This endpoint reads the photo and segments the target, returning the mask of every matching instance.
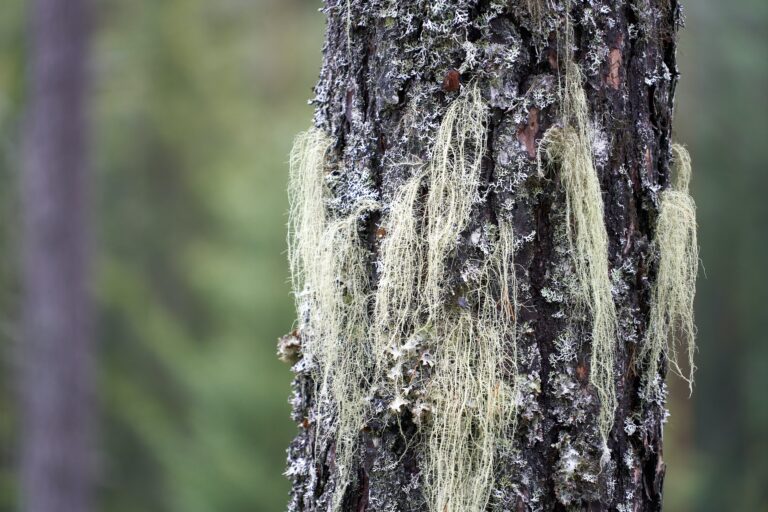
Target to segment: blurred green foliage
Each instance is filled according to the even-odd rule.
[[[102,0],[96,4],[92,72],[92,190],[97,253],[96,286],[100,309],[101,509],[111,512],[277,511],[284,508],[289,483],[283,478],[284,451],[295,429],[288,416],[289,372],[274,356],[275,338],[290,329],[293,319],[285,259],[286,161],[292,137],[311,123],[310,90],[320,66],[323,23],[318,2],[294,0]],[[682,386],[675,385],[665,447],[668,470],[666,502],[669,511],[756,510],[766,506],[768,410],[768,316],[761,311],[768,301],[768,277],[763,259],[768,249],[765,163],[768,159],[768,5],[762,0],[723,4],[715,0],[690,0],[679,56],[683,76],[678,94],[677,139],[689,145],[694,159],[694,194],[698,202],[702,256],[707,276],[701,279],[697,304],[700,346],[697,388],[689,401]],[[18,220],[15,196],[20,118],[24,92],[24,0],[0,1],[0,443],[0,511],[13,510],[16,425],[13,412],[12,359],[16,337]]]
[[[312,3],[294,1],[108,0],[95,3],[92,74],[92,162],[97,294],[100,306],[101,482],[104,511],[273,511],[283,509],[289,485],[282,475],[286,449],[295,428],[288,416],[289,372],[275,357],[275,338],[291,329],[293,318],[285,257],[286,159],[294,134],[311,123],[310,90],[319,70],[323,20]],[[4,0],[0,6],[0,139],[2,151],[0,201],[2,216],[3,284],[14,282],[14,273],[5,256],[14,252],[13,197],[23,73],[24,0]],[[3,331],[1,426],[0,510],[12,510],[13,424],[11,420],[11,331]],[[2,286],[3,322],[14,322],[14,297]]]
[[[100,217],[99,293],[102,306],[104,430],[104,509],[113,511],[158,510],[198,511],[281,510],[289,488],[283,476],[284,452],[294,428],[288,417],[288,370],[275,361],[275,338],[290,329],[293,320],[284,253],[286,158],[293,135],[308,124],[312,114],[306,102],[319,67],[322,26],[318,15],[306,3],[184,0],[145,1],[109,0],[100,7],[94,64],[95,179]]]
[[[768,9],[766,0],[723,2],[716,0],[690,0],[686,2],[687,26],[683,31],[678,56],[682,73],[675,124],[678,140],[688,145],[694,160],[693,194],[697,201],[702,264],[697,297],[697,318],[699,341],[697,384],[689,404],[684,397],[673,402],[665,452],[668,460],[667,501],[673,511],[768,510],[768,317],[764,310],[768,301],[768,267],[765,262],[768,251],[768,172]]]
[[[23,92],[23,69],[22,46],[23,26],[21,22],[23,2],[19,0],[0,1],[0,511],[13,510],[15,495],[15,453],[16,415],[13,410],[15,390],[12,385],[14,349],[12,341],[17,338],[18,298],[17,255],[18,223],[15,175],[17,170],[19,137],[18,131]]]

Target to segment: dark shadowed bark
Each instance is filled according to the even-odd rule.
[[[343,215],[362,197],[373,197],[386,206],[415,168],[404,163],[429,160],[438,127],[449,105],[471,84],[476,84],[489,108],[487,151],[484,159],[481,191],[487,199],[475,207],[448,268],[457,283],[464,262],[478,254],[472,234],[503,216],[512,219],[517,244],[514,258],[520,308],[518,363],[522,385],[513,450],[499,450],[488,510],[610,510],[629,511],[660,510],[665,466],[662,455],[662,424],[665,416],[664,395],[646,393],[633,360],[647,328],[651,284],[656,274],[650,246],[661,191],[668,186],[674,89],[677,78],[675,52],[680,10],[674,0],[556,0],[551,2],[408,0],[391,1],[327,0],[325,11],[328,20],[322,71],[315,92],[315,124],[335,140],[330,157],[335,167],[332,209]],[[565,198],[556,165],[539,174],[536,159],[544,132],[561,122],[561,89],[567,16],[573,29],[573,57],[583,75],[593,139],[591,151],[600,182],[609,244],[610,277],[619,324],[614,383],[619,401],[608,442],[609,460],[605,458],[596,424],[599,402],[589,378],[590,358],[589,319],[574,319],[569,276],[572,271],[565,231]],[[344,511],[423,511],[423,444],[411,410],[396,416],[386,410],[361,426],[352,476],[341,506]],[[292,402],[299,432],[289,451],[289,474],[293,482],[290,511],[327,511],[338,480],[334,442],[313,435],[318,419],[311,373],[298,364]],[[374,214],[365,228],[374,282],[380,217]]]
[[[91,332],[92,310],[87,280],[89,268],[86,184],[86,128],[85,109],[87,25],[85,0],[34,0],[30,3],[28,92],[22,179],[23,248],[23,327],[20,351],[21,445],[21,510],[29,512],[86,512],[91,509],[93,458],[93,352]]]

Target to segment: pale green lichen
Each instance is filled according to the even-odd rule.
[[[424,236],[427,242],[426,275],[423,296],[426,324],[436,340],[435,369],[428,386],[428,395],[433,403],[433,420],[428,432],[425,495],[432,511],[483,510],[488,501],[492,484],[495,454],[503,434],[514,418],[513,393],[503,379],[504,370],[515,365],[514,337],[516,300],[512,262],[513,238],[510,224],[501,222],[495,250],[485,263],[477,287],[466,292],[468,305],[477,304],[477,313],[446,305],[445,262],[469,220],[472,205],[479,201],[480,173],[486,138],[486,108],[476,88],[471,88],[465,97],[454,102],[448,110],[440,127],[426,178],[429,191],[425,207]]]
[[[645,380],[649,386],[656,386],[661,354],[665,356],[674,372],[681,376],[689,385],[691,392],[693,383],[695,343],[694,306],[695,289],[698,266],[698,250],[695,203],[688,191],[691,174],[691,160],[686,148],[676,143],[672,147],[674,167],[672,187],[662,193],[659,214],[656,226],[655,245],[658,252],[658,274],[652,290],[650,320],[648,330],[641,350],[638,355],[638,363],[645,365]],[[680,366],[678,354],[680,350],[686,352],[688,371],[684,372]]]
[[[315,129],[299,136],[291,158],[291,211],[289,251],[298,311],[303,312],[302,353],[311,365],[316,365],[316,437],[334,436],[338,475],[332,508],[337,509],[348,481],[359,429],[363,426],[367,398],[374,387],[389,388],[393,398],[390,411],[397,413],[410,402],[402,395],[402,374],[393,370],[392,354],[399,350],[401,341],[412,333],[433,340],[433,370],[426,385],[425,399],[431,412],[431,421],[426,424],[425,469],[425,495],[432,511],[481,510],[488,501],[493,480],[495,455],[504,435],[514,431],[514,388],[516,367],[515,322],[517,306],[513,265],[514,242],[510,223],[500,222],[493,250],[481,266],[475,281],[467,283],[466,298],[474,310],[458,308],[447,300],[451,289],[446,279],[446,262],[456,248],[459,236],[467,226],[473,205],[479,202],[480,172],[486,137],[486,108],[476,87],[451,104],[438,131],[431,161],[399,190],[384,221],[379,264],[380,278],[375,295],[370,291],[368,255],[359,232],[360,219],[379,206],[373,201],[361,201],[347,217],[331,218],[326,210],[326,156],[332,141]],[[420,205],[422,188],[426,189],[423,209]],[[324,421],[335,416],[333,424]],[[510,385],[503,378],[510,375]]]
[[[379,375],[376,381],[383,382],[383,373],[387,372],[389,355],[411,332],[418,323],[421,312],[420,303],[423,286],[424,262],[424,247],[420,232],[423,210],[419,205],[421,189],[423,185],[423,175],[419,173],[403,185],[396,195],[385,218],[382,228],[383,239],[380,248],[378,286],[375,295],[373,339],[373,350]]]
[[[315,434],[318,439],[333,435],[339,476],[333,502],[337,509],[348,479],[359,430],[363,427],[364,402],[368,387],[364,384],[371,364],[367,340],[370,322],[368,312],[371,296],[367,264],[368,254],[359,233],[360,220],[368,213],[378,208],[377,202],[366,200],[359,202],[348,216],[329,219],[325,206],[326,155],[333,142],[319,130],[313,129],[298,136],[292,152],[289,191],[291,203],[289,231],[289,255],[298,310],[302,317],[302,353],[314,370],[316,405]],[[334,425],[326,425],[325,418],[336,416]]]
[[[288,231],[289,261],[297,311],[301,310],[302,306],[301,294],[305,288],[308,280],[318,271],[313,265],[317,263],[314,254],[326,225],[325,191],[326,155],[334,141],[320,130],[313,128],[296,136],[290,155],[290,168],[288,190],[290,208]]]
[[[310,330],[314,343],[305,349],[305,356],[318,363],[320,376],[316,394],[319,418],[335,412],[337,418],[335,426],[335,449],[339,480],[334,497],[334,506],[339,505],[349,474],[357,443],[358,432],[364,427],[365,401],[368,389],[369,370],[372,364],[368,341],[370,321],[368,311],[371,300],[371,289],[367,264],[368,254],[359,233],[360,221],[364,215],[378,208],[376,202],[366,201],[358,204],[350,215],[330,222],[316,251],[316,258],[323,263],[317,266],[319,271],[313,278],[314,301],[310,306]],[[322,423],[318,422],[316,430],[318,436],[325,435]]]
[[[413,334],[433,345],[429,363],[433,368],[424,393],[432,419],[425,424],[425,495],[431,511],[482,510],[488,501],[493,480],[495,455],[505,433],[509,434],[514,428],[514,376],[507,385],[503,375],[514,375],[516,370],[515,330],[516,302],[514,273],[512,264],[514,242],[510,223],[501,221],[493,251],[486,259],[465,292],[466,310],[450,302],[451,287],[446,279],[446,263],[456,249],[459,237],[468,224],[473,206],[480,201],[479,191],[482,158],[485,152],[486,130],[486,108],[477,89],[472,87],[449,107],[438,130],[430,161],[400,188],[383,223],[384,234],[379,257],[380,278],[375,300],[374,343],[380,385],[393,397],[389,410],[397,412],[410,403],[404,396],[402,375],[392,354],[402,354],[401,341]]]
[[[613,425],[615,408],[617,403],[614,382],[615,355],[618,325],[616,311],[612,296],[608,256],[608,237],[605,225],[602,196],[599,181],[592,157],[592,137],[589,125],[587,101],[582,85],[581,73],[575,63],[567,63],[562,95],[564,127],[550,128],[540,146],[550,162],[559,164],[560,178],[566,197],[566,228],[574,269],[578,282],[574,295],[577,309],[588,312],[592,320],[591,338],[592,348],[590,367],[590,380],[597,391],[600,402],[600,411],[598,421],[599,429],[605,443]]]
[[[486,122],[487,110],[476,87],[471,87],[465,97],[456,100],[448,109],[438,131],[426,177],[428,188],[425,211],[424,234],[428,248],[426,262],[425,299],[429,313],[434,314],[443,304],[446,257],[455,247],[458,235],[463,231],[469,220],[472,205],[479,201],[479,192],[481,165],[486,146]]]
[[[430,318],[435,337],[439,342],[434,373],[428,385],[428,394],[433,404],[433,420],[429,427],[425,458],[426,483],[425,492],[431,511],[448,511],[485,510],[493,483],[497,451],[512,439],[515,424],[516,346],[515,337],[517,306],[513,265],[513,237],[510,224],[502,222],[499,227],[499,237],[494,251],[484,264],[478,286],[467,293],[469,303],[479,305],[476,313],[459,309],[444,309]],[[512,384],[504,379],[505,372]]]

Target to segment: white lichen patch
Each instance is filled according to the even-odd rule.
[[[597,484],[600,470],[590,454],[586,450],[584,444],[577,439],[572,439],[569,434],[561,433],[557,442],[552,445],[558,450],[558,458],[554,470],[556,475],[555,482],[555,492],[559,502],[567,507],[581,504],[594,498],[598,493]]]
[[[550,288],[545,287],[541,289],[541,294],[544,299],[548,302],[553,303],[560,303],[564,302],[565,298],[561,291],[557,290],[550,289]]]

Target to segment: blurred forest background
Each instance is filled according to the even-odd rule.
[[[296,429],[288,417],[289,370],[275,358],[275,338],[291,329],[293,317],[285,253],[287,156],[294,134],[311,124],[311,109],[307,104],[320,65],[324,23],[317,0],[98,0],[96,6],[91,68],[92,186],[96,226],[100,417],[100,509],[109,512],[283,511],[289,485],[283,476],[285,449]],[[768,1],[688,0],[679,56],[681,73],[676,120],[677,140],[688,145],[694,159],[694,195],[698,204],[703,267],[697,300],[700,351],[696,389],[689,400],[685,386],[675,381],[664,445],[668,471],[665,496],[667,511],[768,510],[768,271],[764,260],[768,251]],[[13,356],[18,337],[18,207],[19,127],[25,95],[25,0],[0,1],[0,511],[13,511],[17,485],[15,473],[18,432]]]

